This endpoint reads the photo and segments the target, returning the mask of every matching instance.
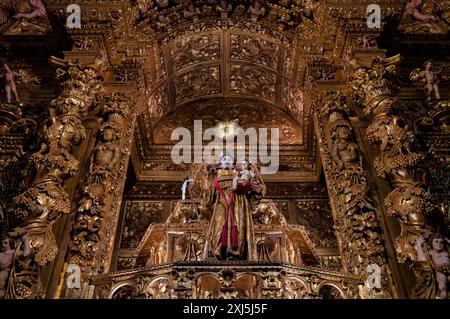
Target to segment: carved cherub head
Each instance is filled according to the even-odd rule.
[[[2,63],[3,69],[6,73],[11,72],[11,71],[7,63],[3,61]]]
[[[101,133],[102,139],[104,142],[111,142],[115,140],[118,136],[119,134],[116,130],[111,124],[107,124],[101,129]]]
[[[431,249],[437,251],[437,252],[441,252],[444,250],[446,239],[445,241],[445,237],[438,233],[434,233],[432,234],[431,234],[427,241],[428,244]]]
[[[164,25],[167,23],[167,19],[164,15],[160,14],[159,16],[158,14],[158,22]]]
[[[6,236],[2,238],[1,243],[0,251],[3,252],[5,252],[12,249],[13,246],[14,248],[14,241],[8,236]]]
[[[103,138],[105,141],[109,141],[113,140],[114,136],[114,131],[110,128],[108,128],[103,131]]]
[[[348,140],[351,136],[351,130],[348,122],[344,120],[338,120],[333,123],[332,124],[332,130],[331,137],[335,140],[339,140],[344,141]]]
[[[340,126],[336,128],[336,135],[337,139],[347,140],[350,136],[350,131],[348,127],[346,126]]]
[[[433,66],[433,62],[431,59],[426,61],[423,64],[423,68],[427,70],[431,70]]]

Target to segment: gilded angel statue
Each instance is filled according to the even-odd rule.
[[[447,0],[409,0],[405,7],[405,19],[401,26],[407,33],[425,33],[446,34],[448,30],[448,26],[450,25],[450,2]]]
[[[450,239],[447,238],[438,233],[433,233],[425,240],[424,236],[419,236],[416,243],[418,261],[427,264],[431,269],[427,272],[423,272],[421,276],[422,280],[416,288],[416,292],[419,296],[427,298],[432,298],[447,299],[447,287],[450,282],[450,259],[449,250]]]
[[[423,71],[418,68],[413,70],[410,74],[410,79],[413,81],[421,81],[424,85],[424,90],[429,102],[433,97],[439,100],[440,98],[440,93],[438,85],[440,81],[440,75],[443,70],[434,70],[432,61],[428,59],[423,65]]]
[[[424,14],[419,11],[420,7],[422,3],[422,0],[410,0],[406,5],[405,10],[408,14],[412,15],[416,20],[423,21],[423,22],[432,21],[436,22],[438,20],[436,16],[428,14]]]
[[[19,0],[0,0],[0,25],[8,21],[12,18],[23,18],[28,20],[40,17],[43,17],[47,15],[45,7],[41,0],[18,1]]]
[[[31,5],[27,11],[32,11],[30,12],[21,12],[17,13],[14,17],[16,18],[35,19],[33,18],[43,17],[47,15],[45,7],[41,0],[28,0]]]
[[[43,0],[0,0],[0,24],[10,23],[9,27],[3,29],[3,34],[10,35],[39,35],[44,34],[51,29]]]

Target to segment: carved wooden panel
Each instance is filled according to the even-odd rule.
[[[267,188],[267,192],[266,197],[283,199],[290,198],[296,199],[297,198],[311,198],[315,199],[319,198],[322,199],[326,199],[328,196],[326,188],[321,185],[317,183],[266,183]]]
[[[132,269],[136,267],[136,258],[130,257],[125,257],[119,256],[121,257],[118,257],[117,265],[117,269],[118,271],[123,270]]]
[[[331,255],[327,256],[319,256],[319,259],[320,265],[327,269],[337,271],[342,269],[341,258],[341,256],[339,255]]]
[[[288,206],[288,201],[274,201],[274,203],[279,211],[279,212],[283,213],[282,214],[285,218],[287,223],[290,223],[289,213]]]
[[[151,117],[152,119],[159,118],[169,111],[170,106],[169,101],[169,93],[167,84],[164,84],[159,87],[157,91],[148,102],[148,113]]]
[[[137,246],[148,227],[152,223],[160,223],[164,221],[163,219],[164,201],[127,201],[125,204],[125,210],[124,223],[122,232],[121,247],[124,248],[132,248]]]
[[[174,72],[176,72],[191,65],[204,62],[215,61],[220,59],[220,33],[204,33],[189,37],[181,38],[173,43],[170,49]]]
[[[231,60],[242,61],[247,60],[273,69],[277,69],[278,55],[280,51],[280,47],[276,43],[270,42],[259,37],[239,34],[231,34]]]
[[[286,241],[285,234],[281,232],[273,232],[271,233],[255,233],[255,239],[257,252],[257,256],[258,260],[265,261],[283,261],[287,262],[282,252],[284,247],[286,246]]]
[[[165,61],[164,55],[161,51],[161,53],[156,52],[156,61],[155,66],[156,70],[156,78],[159,82],[160,81],[164,79],[167,78],[166,64]]]
[[[220,100],[204,102],[199,105],[185,107],[166,119],[159,122],[153,130],[154,144],[171,144],[175,142],[170,139],[172,131],[178,127],[184,127],[193,132],[194,126],[194,120],[202,119],[202,130],[215,126],[217,121],[223,120],[227,118],[232,119],[238,119],[239,126],[244,129],[253,128],[257,129],[262,128],[279,128],[280,144],[300,145],[303,144],[302,127],[285,115],[282,111],[271,108],[266,105],[245,100],[236,100]]]
[[[237,64],[231,66],[230,73],[230,89],[231,93],[237,94],[252,95],[275,103],[275,91],[276,77],[275,73],[261,69],[255,68],[253,65]]]
[[[181,198],[181,184],[178,180],[177,182],[156,182],[138,183],[132,186],[130,190],[124,195],[126,199],[145,199],[147,200],[151,199],[155,200],[168,199]]]
[[[19,191],[18,187],[20,182],[21,167],[25,164],[24,160],[20,155],[20,149],[24,144],[25,140],[23,137],[10,135],[8,136],[4,135],[0,137],[0,209],[5,207],[7,202]]]
[[[286,81],[283,90],[283,103],[291,113],[297,121],[301,122],[304,116],[304,95],[301,89],[293,85],[292,82]]]
[[[190,232],[186,232],[182,233],[168,233],[168,242],[173,244],[167,246],[173,250],[167,252],[168,256],[168,262],[185,261],[195,261],[203,259],[203,253],[206,240],[204,233]]]
[[[309,200],[305,201],[295,201],[297,207],[299,220],[302,225],[304,225],[310,238],[317,247],[337,247],[336,237],[334,231],[334,223],[331,214],[331,210],[327,201],[316,201]]]
[[[176,93],[176,103],[178,104],[197,97],[217,94],[221,92],[219,66],[205,66],[179,76],[175,81]]]

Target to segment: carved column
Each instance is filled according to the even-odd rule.
[[[95,146],[90,160],[89,169],[83,184],[83,192],[77,206],[77,215],[74,222],[69,249],[68,263],[80,266],[81,270],[82,286],[81,295],[71,297],[79,297],[90,298],[93,291],[89,291],[89,281],[93,275],[109,271],[120,208],[123,189],[125,182],[127,169],[131,146],[132,133],[134,128],[136,109],[130,99],[123,93],[113,93],[105,96],[105,103],[101,111],[102,121],[97,137]]]
[[[395,295],[395,291],[392,291],[391,271],[387,262],[380,229],[369,192],[367,177],[362,164],[362,157],[353,132],[352,126],[349,120],[349,110],[345,96],[335,92],[327,92],[323,98],[316,101],[315,106],[316,125],[323,164],[332,203],[336,230],[340,248],[344,269],[348,272],[360,275],[365,281],[370,274],[379,274],[381,281],[377,285],[377,279],[369,277],[365,286],[360,286],[360,297],[365,298],[388,298]]]
[[[7,210],[10,234],[15,239],[27,233],[31,249],[32,263],[37,265],[32,267],[34,275],[29,278],[32,288],[10,290],[8,298],[17,298],[36,297],[43,293],[40,286],[42,278],[36,281],[38,269],[55,259],[58,249],[52,227],[61,216],[70,213],[70,197],[64,188],[64,181],[73,176],[79,171],[79,162],[74,155],[75,148],[80,145],[86,136],[82,120],[91,106],[95,104],[101,91],[101,80],[95,67],[91,66],[82,67],[76,64],[64,63],[64,67],[57,70],[57,79],[61,81],[61,93],[50,105],[51,122],[49,127],[43,127],[43,142],[39,151],[32,155],[27,167],[28,178],[32,180],[31,185],[25,192],[15,197]],[[14,282],[16,289],[23,281],[26,276],[22,276],[21,283]],[[15,276],[14,280],[19,277]]]
[[[393,189],[384,200],[385,207],[389,216],[395,216],[401,227],[401,231],[396,240],[396,251],[398,262],[413,267],[419,284],[429,274],[430,270],[426,263],[418,260],[417,247],[417,240],[421,235],[428,236],[431,230],[427,223],[427,218],[432,213],[434,206],[431,202],[431,196],[427,189],[414,178],[414,169],[422,159],[423,155],[414,151],[415,136],[406,124],[406,120],[399,116],[402,103],[395,98],[397,93],[395,65],[400,60],[399,55],[388,59],[375,58],[370,68],[359,66],[353,60],[353,72],[351,80],[353,98],[357,104],[364,107],[365,114],[371,118],[371,123],[367,129],[366,140],[371,143],[380,145],[380,153],[374,160],[373,165],[378,176],[387,180]],[[418,297],[425,297],[430,289],[412,294]],[[423,274],[424,271],[429,273],[424,278]],[[429,284],[431,289],[433,285],[431,280]]]

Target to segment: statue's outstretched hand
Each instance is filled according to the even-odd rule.
[[[418,237],[416,241],[417,245],[420,246],[424,243],[425,239],[424,239],[423,235],[422,235]]]

